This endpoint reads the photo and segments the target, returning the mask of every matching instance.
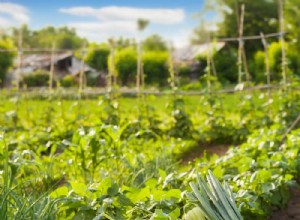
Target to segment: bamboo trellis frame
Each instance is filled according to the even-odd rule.
[[[22,31],[20,28],[19,34],[18,45],[18,49],[0,49],[0,52],[18,52],[18,68],[16,78],[16,87],[19,91],[20,83],[20,78],[22,74],[22,61],[24,52],[51,52],[51,61],[50,78],[49,89],[52,90],[53,86],[54,65],[53,62],[55,53],[64,52],[71,52],[73,53],[78,52],[78,49],[56,49],[53,45],[51,49],[47,48],[22,48]],[[242,14],[240,18],[240,29],[238,38],[220,38],[215,40],[215,42],[230,42],[235,41],[239,42],[239,56],[238,60],[239,70],[239,82],[243,81],[242,80],[242,65],[243,61],[246,74],[246,78],[247,82],[250,78],[250,75],[247,67],[246,56],[243,45],[245,41],[258,40],[262,39],[262,35],[248,36],[243,36],[243,32],[244,12],[244,5],[242,5]],[[268,38],[279,37],[282,44],[282,72],[284,84],[286,83],[286,57],[284,43],[284,36],[287,32],[284,32],[284,19],[282,9],[282,0],[277,0],[279,1],[280,15],[280,32],[268,34],[264,35],[264,39]],[[84,87],[84,57],[82,57],[81,62],[80,74],[79,79],[79,91],[82,91]],[[137,74],[137,90],[139,94],[141,85],[142,83],[144,88],[144,77]],[[209,54],[208,56],[209,70],[210,68],[210,62],[213,66],[213,72],[216,77],[216,72],[215,67],[213,61]],[[94,50],[98,50],[97,48],[91,49],[86,49],[85,43],[81,50],[82,54]],[[142,74],[141,70],[143,70],[141,60],[138,66],[138,72]],[[140,49],[141,44],[138,44],[138,52]],[[210,51],[210,41],[209,43],[209,49]]]

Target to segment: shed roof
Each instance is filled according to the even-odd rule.
[[[225,45],[225,43],[223,42],[218,42],[216,43],[196,45],[195,45],[184,47],[177,49],[173,52],[173,57],[175,61],[175,62],[194,61],[197,56],[202,55],[207,53],[209,49],[218,51],[222,49]]]
[[[42,54],[35,54],[23,55],[22,60],[22,67],[29,67],[31,66],[37,68],[41,68],[43,67],[50,66],[51,62],[51,57],[52,55],[48,53],[44,53]],[[73,56],[73,53],[71,52],[65,52],[61,53],[58,53],[54,55],[54,62],[57,62]],[[16,59],[14,64],[15,64],[16,67],[18,64],[18,60]]]

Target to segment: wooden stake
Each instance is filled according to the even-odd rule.
[[[210,94],[211,81],[210,83],[211,69],[211,59],[210,55],[211,57],[210,52],[210,37],[208,33],[207,42],[208,49],[207,54],[207,85],[208,91]]]
[[[168,62],[170,77],[171,81],[170,79],[170,84],[173,94],[174,101],[176,98],[176,75],[174,67],[174,60],[173,56],[174,50],[172,43],[173,42],[170,42],[169,47],[169,57]]]
[[[81,61],[79,81],[79,89],[80,93],[82,92],[84,88],[83,89],[84,79],[84,71],[85,73],[84,68],[85,68],[84,64],[84,60],[86,49],[86,43],[84,43],[83,46],[81,53]]]
[[[287,78],[286,71],[287,73],[286,66],[287,65],[286,58],[285,44],[284,33],[285,30],[284,25],[284,9],[283,0],[278,0],[279,13],[280,29],[280,39],[282,50],[282,73],[283,83],[285,87],[287,82]]]
[[[22,43],[23,39],[22,32],[22,25],[19,30],[18,45],[18,68],[16,76],[16,89],[19,90],[20,88],[20,80],[22,75],[22,71],[23,55]]]
[[[52,92],[53,86],[54,73],[55,57],[55,43],[53,42],[52,46],[51,59],[51,63],[49,75],[49,88],[50,92]]]
[[[239,25],[239,42],[238,59],[238,82],[239,84],[242,83],[242,69],[243,61],[242,63],[243,49],[243,35],[244,17],[245,7],[244,3],[241,7],[241,13]]]
[[[243,57],[244,68],[246,76],[246,82],[250,82],[250,75],[247,62],[246,52],[244,47],[243,45],[242,59]]]
[[[300,115],[298,115],[298,117],[296,119],[292,124],[286,131],[281,140],[281,142],[284,142],[286,140],[287,136],[296,126],[300,121]]]
[[[208,33],[208,54],[210,62],[212,69],[213,74],[215,78],[217,78],[217,74],[213,58],[213,54],[211,44],[211,40],[210,33]]]
[[[138,53],[137,62],[137,68],[136,83],[136,88],[138,95],[140,94],[140,90],[141,78],[141,55],[142,57],[141,50],[141,43],[139,40],[138,44],[137,53]]]
[[[269,49],[267,42],[263,33],[261,32],[260,34],[261,36],[263,47],[264,45],[265,57],[266,72],[267,78],[267,84],[269,88],[268,87],[268,92],[269,100],[271,95],[270,86],[271,82],[270,73],[269,56],[268,48]]]
[[[214,61],[213,57],[213,53],[211,56],[211,61],[213,73],[216,79],[218,78],[217,75],[217,73]]]
[[[115,72],[114,55],[114,40],[112,39],[109,40],[110,48],[110,61],[109,59],[110,64],[109,73],[107,78],[107,82],[108,92],[111,92],[113,85],[115,82],[114,80],[113,82],[113,77],[115,77]]]

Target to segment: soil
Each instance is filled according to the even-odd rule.
[[[268,220],[300,220],[300,189],[298,188],[296,189],[291,189],[291,198],[286,209],[282,210],[279,210],[274,212],[272,217]]]
[[[267,220],[300,220],[300,188],[292,188],[291,191],[291,198],[287,206],[284,210],[278,210],[274,211],[273,216]],[[205,152],[210,155],[216,154],[220,156],[224,155],[228,150],[231,145],[225,144],[215,144],[213,145],[203,144],[184,153],[181,159],[182,159],[182,163],[187,163],[196,159],[203,156]]]
[[[192,161],[197,158],[203,157],[203,156],[206,151],[206,154],[211,155],[217,154],[217,155],[221,156],[225,154],[228,150],[231,145],[227,144],[210,144],[212,145],[206,144],[200,144],[198,147],[194,148],[193,148],[182,155],[181,160],[182,158],[182,163],[186,164],[187,163],[190,161]]]

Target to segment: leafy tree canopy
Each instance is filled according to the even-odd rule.
[[[83,43],[86,39],[79,37],[76,32],[75,29],[66,27],[58,27],[58,28],[50,26],[43,28],[39,30],[30,30],[27,25],[24,25],[20,28],[12,28],[12,38],[15,45],[18,45],[19,36],[20,30],[22,33],[22,48],[51,48],[53,43],[55,43],[57,49],[77,49],[81,47]]]
[[[143,42],[143,49],[147,51],[167,51],[168,49],[166,42],[164,41],[162,37],[156,34],[155,34],[146,38]]]

